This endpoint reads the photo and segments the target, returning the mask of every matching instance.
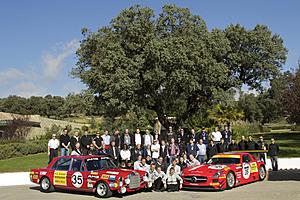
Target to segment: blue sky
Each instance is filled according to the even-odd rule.
[[[300,16],[300,1],[294,0],[253,0],[249,1],[235,0],[228,0],[168,1],[145,1],[87,0],[53,0],[49,1],[31,0],[22,1],[12,0],[0,0],[0,7],[0,98],[13,94],[27,97],[33,95],[44,95],[48,94],[64,96],[70,92],[78,92],[86,87],[76,79],[72,79],[68,74],[76,62],[75,52],[81,38],[81,28],[86,27],[94,31],[100,27],[108,24],[121,10],[136,4],[153,8],[157,14],[161,11],[161,7],[165,4],[175,4],[179,6],[189,8],[193,14],[200,15],[206,22],[209,29],[216,28],[224,28],[230,24],[240,23],[248,28],[252,28],[257,24],[266,24],[273,32],[278,34],[284,39],[285,45],[289,49],[288,58],[284,70],[295,67],[300,57],[300,28],[299,24]]]

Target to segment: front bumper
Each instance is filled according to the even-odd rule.
[[[222,177],[224,176],[218,178],[206,177],[207,178],[206,181],[202,180],[203,181],[192,181],[188,178],[184,176],[183,177],[183,187],[184,189],[201,190],[222,190],[226,189],[226,177]]]

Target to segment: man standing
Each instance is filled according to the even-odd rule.
[[[104,146],[105,144],[105,149],[108,149],[110,146],[110,136],[108,130],[105,130],[103,135],[101,136],[103,140]]]
[[[204,144],[207,146],[209,142],[209,136],[205,128],[206,127],[203,127],[201,132],[200,135],[200,139],[202,139]]]
[[[229,145],[230,144],[232,135],[230,130],[229,129],[227,125],[226,127],[225,125],[224,130],[222,133],[222,138],[224,138],[224,141],[226,145]]]
[[[125,129],[125,131],[124,135],[121,136],[121,147],[123,148],[125,144],[127,145],[130,150],[132,146],[134,146],[133,142],[134,144],[134,141],[133,136],[129,133],[129,129]]]
[[[265,150],[267,149],[267,145],[264,141],[263,136],[260,136],[259,139],[258,143],[257,141],[258,149],[261,150]],[[264,161],[266,164],[266,158],[265,153],[259,153],[259,156],[260,160]]]
[[[168,153],[168,149],[167,145],[166,145],[164,140],[161,141],[160,150],[160,158],[161,156],[166,163],[167,161]]]
[[[175,139],[173,138],[172,137],[171,142],[169,145],[168,151],[169,159],[169,163],[172,163],[176,158],[179,154],[179,148],[177,144],[175,143]]]
[[[203,144],[203,140],[201,138],[199,141],[199,144],[197,144],[199,150],[198,151],[198,159],[200,163],[204,163],[205,162],[206,152],[206,146],[207,145]]]
[[[156,163],[158,158],[160,154],[159,150],[160,152],[160,144],[155,140],[154,140],[152,145],[151,146],[152,158]]]
[[[258,150],[257,145],[255,141],[254,142],[252,136],[250,135],[248,136],[247,147],[246,145],[248,151],[249,150],[257,150],[257,148]]]
[[[195,144],[194,143],[193,139],[190,139],[189,143],[190,142],[187,146],[186,150],[187,156],[191,155],[192,154],[195,158],[197,154],[197,153],[199,150],[197,145]]]
[[[111,136],[111,141],[114,141],[117,148],[118,147],[120,150],[121,146],[121,138],[119,130],[115,130],[114,134]]]
[[[134,136],[135,145],[139,145],[143,146],[143,144],[142,137],[140,133],[140,129],[138,128],[137,128],[135,133]]]
[[[72,151],[76,150],[77,148],[76,149],[76,144],[80,141],[79,132],[78,130],[75,130],[74,134],[71,138],[70,140],[70,144]]]
[[[118,147],[117,148],[114,140],[113,142],[112,140],[111,145],[107,152],[114,160],[114,161],[118,162],[120,157],[120,149]]]
[[[212,140],[215,142],[216,146],[219,142],[220,143],[222,136],[221,132],[219,131],[218,127],[215,127],[215,129],[212,133]]]
[[[171,143],[171,139],[174,139],[175,141],[176,136],[175,138],[175,133],[174,133],[172,128],[170,125],[169,130],[167,133],[167,138],[166,138],[168,143],[170,144]]]
[[[153,142],[153,136],[151,135],[149,130],[147,129],[146,128],[145,135],[143,137],[144,147],[147,147],[149,144],[151,146]]]
[[[279,148],[278,144],[275,143],[275,139],[273,138],[271,138],[271,144],[269,146],[268,155],[269,155],[271,160],[272,166],[273,171],[278,171],[278,160]]]
[[[241,140],[238,144],[239,148],[239,150],[246,150],[247,143],[245,139],[245,136],[241,136]]]
[[[56,134],[52,134],[52,138],[49,140],[48,145],[48,150],[49,162],[47,163],[50,163],[53,159],[54,158],[58,156],[58,153],[59,141],[60,140],[56,139]]]
[[[218,146],[217,147],[218,153],[222,153],[227,151],[227,149],[228,149],[226,144],[225,143],[224,138],[222,138],[220,143],[216,145]]]
[[[61,156],[65,156],[69,155],[69,154],[70,138],[68,134],[68,130],[66,129],[65,128],[61,136],[60,137],[60,150]]]
[[[199,139],[202,139],[202,137],[199,138],[197,134],[196,133],[194,128],[191,129],[191,134],[189,140],[192,139],[195,144]]]
[[[234,151],[238,151],[239,150],[238,146],[235,141],[235,140],[232,139],[232,140],[228,147],[228,150],[232,152]]]
[[[217,148],[213,141],[211,140],[207,148],[207,154],[208,160],[213,156],[217,154],[218,153]]]
[[[81,143],[82,153],[84,155],[88,155],[90,147],[90,146],[92,143],[92,141],[88,134],[88,132],[89,131],[85,130],[84,134],[81,138],[80,145]]]
[[[95,148],[98,152],[101,150],[102,146],[103,139],[104,138],[100,137],[100,133],[98,130],[96,133],[96,137],[92,140],[94,141],[92,142]]]

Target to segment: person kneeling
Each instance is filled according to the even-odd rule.
[[[161,169],[161,167],[157,167],[156,171],[155,178],[153,185],[153,190],[158,192],[161,191],[162,191],[163,187],[163,180],[165,179],[166,175]]]
[[[175,173],[175,169],[172,167],[171,166],[170,171],[166,176],[164,180],[164,185],[165,189],[169,192],[180,191],[178,190],[182,188],[183,179],[182,181],[182,179],[179,175]]]

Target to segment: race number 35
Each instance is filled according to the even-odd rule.
[[[83,177],[81,173],[80,172],[76,172],[72,175],[71,180],[74,187],[79,188],[83,185]]]

